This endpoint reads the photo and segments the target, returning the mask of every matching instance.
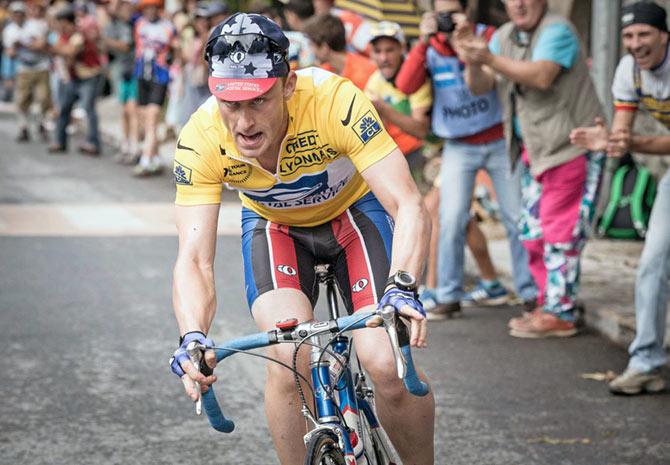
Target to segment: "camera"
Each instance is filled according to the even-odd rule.
[[[454,31],[456,26],[453,19],[453,12],[438,12],[436,15],[437,24],[439,32],[450,33]]]

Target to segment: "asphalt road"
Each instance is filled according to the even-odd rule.
[[[277,464],[262,413],[263,363],[254,358],[232,357],[219,368],[218,393],[238,429],[226,436],[209,429],[205,419],[196,417],[179,381],[170,373],[166,362],[178,341],[171,305],[171,269],[178,245],[173,232],[151,233],[152,210],[162,211],[174,194],[169,174],[144,181],[130,178],[130,169],[113,164],[110,153],[97,160],[74,154],[48,157],[40,144],[15,145],[12,117],[0,116],[0,335],[4,349],[0,364],[0,464],[88,464],[92,465],[202,463],[237,464]],[[512,308],[470,309],[462,319],[430,324],[429,348],[414,355],[431,378],[437,404],[437,464],[469,465],[670,464],[670,394],[627,398],[610,396],[604,383],[581,378],[582,374],[624,368],[626,352],[591,332],[569,340],[529,341],[507,337],[506,321],[519,310]],[[219,236],[216,263],[219,310],[211,336],[218,342],[254,331],[244,299],[239,237],[235,234]],[[98,218],[72,218],[72,205],[86,205],[103,216],[115,212],[119,225],[134,224],[128,235],[122,229],[92,227]],[[134,218],[126,210],[137,203],[149,204],[145,218]],[[28,223],[38,226],[43,233],[22,233]]]

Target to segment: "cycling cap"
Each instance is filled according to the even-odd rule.
[[[668,32],[667,21],[667,17],[665,9],[653,2],[645,2],[641,1],[627,6],[622,9],[621,25],[622,29],[633,24],[646,24],[656,28],[663,32]]]
[[[373,24],[370,29],[370,43],[378,39],[383,37],[390,38],[394,39],[403,45],[405,43],[405,39],[403,31],[401,27],[398,23],[394,22],[385,21],[381,21],[381,22]]]
[[[265,93],[273,86],[277,78],[287,76],[289,72],[289,65],[287,60],[288,40],[277,24],[264,16],[258,14],[236,13],[214,28],[209,37],[205,51],[205,58],[209,64],[209,77],[208,81],[210,92],[218,98],[229,101],[238,101],[252,99]]]

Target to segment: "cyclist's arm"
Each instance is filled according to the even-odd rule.
[[[396,148],[388,155],[365,169],[361,174],[374,194],[388,213],[393,217],[395,224],[390,274],[394,273],[398,270],[408,271],[415,276],[419,276],[422,272],[428,248],[424,238],[429,235],[430,227],[430,220],[418,189],[411,176],[406,160],[400,150]]]
[[[175,314],[181,335],[191,331],[198,331],[207,334],[215,314],[216,304],[213,263],[214,263],[219,204],[212,205],[176,206],[176,221],[179,238],[179,249],[173,276],[173,302]]]

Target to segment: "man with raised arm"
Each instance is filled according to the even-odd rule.
[[[415,292],[397,289],[393,278],[400,270],[416,276],[423,268],[427,246],[422,240],[430,226],[423,205],[402,154],[386,132],[372,104],[362,92],[346,80],[316,67],[292,72],[286,59],[289,42],[277,25],[261,15],[237,13],[213,29],[205,49],[210,68],[209,86],[213,96],[194,113],[178,138],[174,167],[177,190],[176,204],[179,250],[174,272],[173,301],[180,334],[180,348],[176,351],[170,367],[182,380],[188,395],[197,400],[196,381],[206,388],[216,380],[197,371],[184,352],[190,340],[213,345],[207,337],[217,308],[213,266],[221,192],[224,184],[239,190],[242,203],[242,248],[248,305],[260,331],[274,329],[276,321],[291,317],[302,321],[311,320],[319,283],[315,282],[314,265],[323,261],[332,264],[345,304],[351,311],[372,310],[380,303],[391,304],[411,321],[411,344],[415,347],[426,347],[426,318]],[[433,464],[434,401],[432,395],[419,398],[408,393],[397,376],[390,344],[383,328],[359,330],[353,335],[359,357],[376,386],[378,416],[405,464]],[[266,415],[281,464],[288,465],[303,463],[305,450],[302,438],[306,431],[292,372],[275,364],[269,364],[265,398]],[[293,347],[270,346],[269,356],[291,364]],[[210,368],[215,364],[213,350],[204,355]]]
[[[590,150],[607,150],[608,156],[619,157],[630,151],[641,152],[652,155],[670,155],[670,136],[645,136],[631,133],[638,108],[645,110],[666,127],[670,128],[670,116],[666,110],[670,94],[670,60],[668,56],[668,32],[666,11],[655,3],[639,2],[624,8],[621,17],[623,46],[629,51],[619,62],[612,87],[615,104],[615,113],[610,132],[600,120],[596,126],[577,128],[571,134],[572,143]],[[655,392],[664,389],[665,383],[658,370],[667,363],[667,355],[663,347],[669,294],[670,266],[670,171],[667,171],[659,183],[656,198],[649,221],[644,247],[638,269],[635,294],[636,336],[629,349],[631,357],[626,370],[608,385],[612,393],[632,395],[647,392]]]
[[[466,64],[465,79],[474,94],[488,92],[496,85],[503,107],[503,119],[507,144],[513,163],[522,163],[522,238],[529,255],[530,270],[539,288],[538,306],[532,313],[509,321],[510,335],[525,338],[565,337],[575,335],[579,331],[576,299],[579,287],[580,257],[589,233],[604,157],[602,153],[586,151],[570,144],[570,131],[576,125],[591,124],[594,119],[603,115],[574,26],[566,18],[548,11],[546,0],[506,0],[505,5],[510,21],[499,28],[489,43],[473,35],[469,28],[457,27],[455,44],[460,57]]]

